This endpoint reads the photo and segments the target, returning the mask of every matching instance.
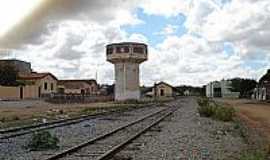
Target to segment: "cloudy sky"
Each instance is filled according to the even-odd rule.
[[[98,83],[113,83],[114,77],[113,65],[106,61],[104,46],[109,43],[127,41],[146,42],[149,47],[149,60],[141,64],[141,84],[150,85],[157,81],[165,81],[174,85],[203,85],[210,81],[238,77],[245,77],[257,79],[270,67],[270,0],[265,0],[0,0],[0,58],[17,58],[31,62],[34,70],[41,72],[51,72],[59,78],[94,78],[98,72]]]

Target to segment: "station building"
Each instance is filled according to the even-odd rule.
[[[176,96],[177,93],[176,88],[169,84],[161,81],[162,82],[156,83],[155,82],[154,86],[149,88],[145,90],[142,94],[147,97],[156,97],[160,98],[163,97],[171,97]]]

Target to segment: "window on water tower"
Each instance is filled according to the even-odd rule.
[[[139,53],[143,54],[144,52],[144,48],[140,47],[134,47],[133,51],[135,52],[133,53]]]
[[[116,52],[119,53],[129,53],[129,47],[127,46],[120,46],[122,47],[118,46],[120,47],[116,47]]]
[[[108,47],[107,50],[107,54],[109,55],[113,53],[113,48],[112,47]]]

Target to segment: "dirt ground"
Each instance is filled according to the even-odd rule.
[[[46,120],[59,119],[71,117],[83,114],[89,114],[96,111],[100,109],[100,110],[123,107],[132,106],[132,104],[121,104],[113,102],[105,102],[81,104],[52,104],[39,100],[26,100],[24,101],[0,101],[0,128],[16,126],[31,123],[34,121],[40,121],[46,119]]]
[[[267,103],[253,100],[243,99],[217,99],[217,101],[220,101],[228,104],[232,106],[238,111],[237,113],[239,117],[246,121],[252,127],[257,129],[263,133],[263,136],[264,134],[270,143],[270,103]]]

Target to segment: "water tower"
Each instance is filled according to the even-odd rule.
[[[140,99],[140,88],[139,67],[140,63],[141,63],[147,60],[147,45],[142,43],[128,42],[125,42],[121,43],[116,43],[110,44],[106,46],[107,61],[108,61],[114,64],[115,68],[115,100]]]

